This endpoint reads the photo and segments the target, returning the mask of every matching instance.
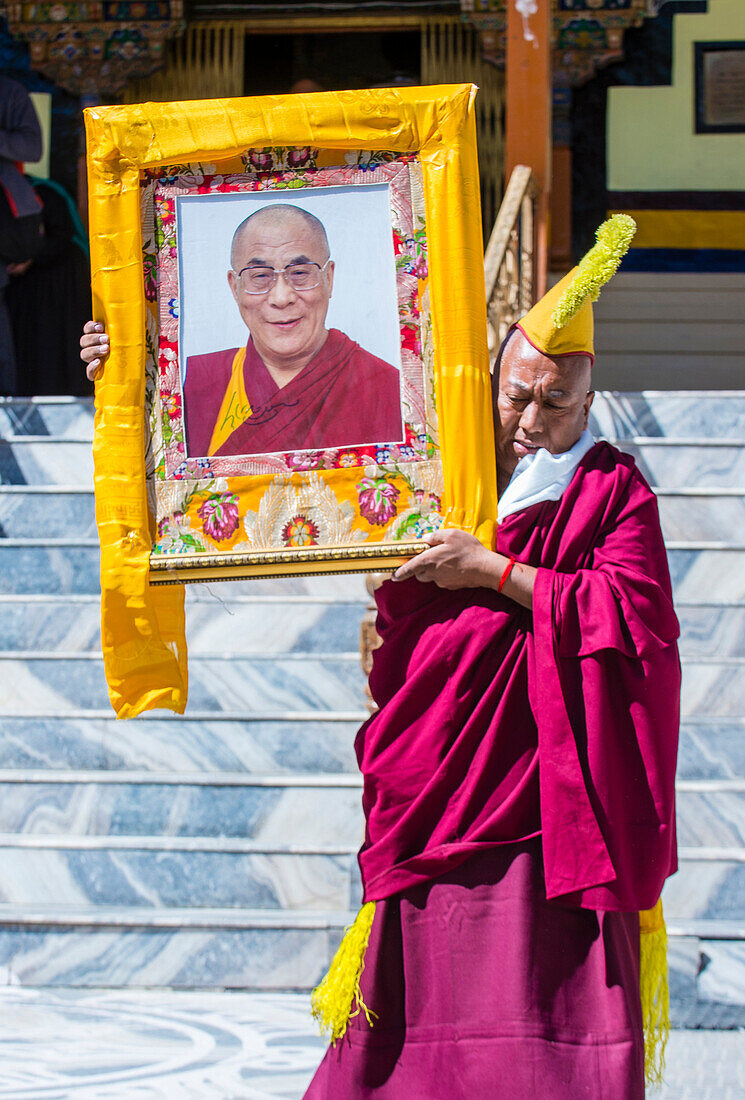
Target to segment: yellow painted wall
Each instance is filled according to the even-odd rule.
[[[745,0],[710,0],[708,13],[674,15],[673,84],[669,87],[620,87],[609,89],[608,106],[608,189],[612,191],[659,191],[682,190],[720,191],[745,188],[745,134],[695,134],[695,63],[693,43],[699,41],[745,41]]]
[[[31,99],[39,119],[42,133],[42,155],[39,161],[24,163],[24,171],[32,175],[44,178],[49,178],[50,145],[51,135],[51,93],[45,93],[31,92]]]

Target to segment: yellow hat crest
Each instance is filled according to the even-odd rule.
[[[603,286],[612,278],[629,247],[636,230],[636,223],[629,215],[619,214],[611,217],[597,229],[596,242],[576,267],[547,293],[517,325],[533,346],[551,358],[575,354],[586,354],[594,358],[594,330],[592,304],[598,297]]]

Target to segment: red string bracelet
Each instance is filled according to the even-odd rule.
[[[516,562],[515,556],[510,556],[508,563],[503,572],[500,579],[497,591],[499,593],[501,592],[504,585],[509,577]]]

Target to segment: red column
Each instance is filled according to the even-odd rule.
[[[506,179],[518,163],[532,167],[538,187],[536,230],[536,290],[538,298],[545,293],[548,264],[548,220],[551,186],[552,140],[552,75],[551,52],[552,0],[508,0],[506,68]]]

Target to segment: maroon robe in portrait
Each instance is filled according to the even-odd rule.
[[[221,456],[259,454],[297,450],[315,450],[356,445],[400,442],[403,438],[399,372],[392,365],[370,354],[340,331],[332,328],[320,352],[285,386],[280,390],[267,370],[251,339],[247,343],[243,383],[253,415],[237,427],[216,453]],[[189,357],[184,392],[185,396],[187,453],[193,457],[206,456],[230,376],[236,349]]]
[[[359,856],[365,899],[379,901],[362,981],[364,1001],[380,1016],[372,1031],[358,1016],[341,1044],[329,1051],[306,1095],[308,1100],[346,1096],[399,1100],[469,1097],[638,1100],[645,1093],[638,989],[638,910],[654,906],[666,877],[676,870],[674,783],[679,717],[680,667],[676,642],[679,632],[656,501],[631,458],[602,442],[587,452],[560,500],[541,502],[506,518],[499,528],[497,550],[537,569],[532,612],[490,589],[445,590],[415,580],[383,584],[377,595],[382,646],[375,652],[369,687],[380,709],[361,729],[355,746],[364,781],[365,842]]]

